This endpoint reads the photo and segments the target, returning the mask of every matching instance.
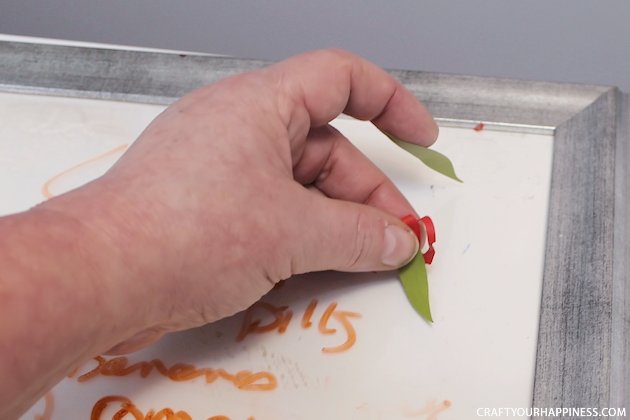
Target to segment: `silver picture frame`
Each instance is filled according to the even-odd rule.
[[[630,149],[629,98],[614,87],[528,81],[407,71],[390,71],[422,101],[443,125],[471,127],[481,121],[488,129],[553,134],[553,163],[546,240],[543,282],[532,407],[630,407],[630,270],[629,182]],[[167,105],[190,90],[233,74],[262,67],[268,62],[221,57],[9,42],[0,42],[0,91],[125,101]]]

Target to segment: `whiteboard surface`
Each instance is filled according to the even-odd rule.
[[[72,378],[65,379],[51,392],[54,400],[53,419],[87,418],[96,401],[107,395],[125,395],[144,413],[168,407],[188,412],[195,420],[223,414],[233,420],[302,419],[457,419],[474,417],[479,407],[527,407],[531,405],[553,140],[552,136],[459,129],[442,127],[436,149],[451,157],[463,185],[430,171],[415,159],[393,145],[368,123],[338,118],[335,125],[391,177],[421,215],[431,215],[437,228],[436,258],[428,270],[434,325],[428,325],[410,307],[394,272],[358,274],[322,273],[298,276],[264,297],[263,301],[292,310],[294,316],[283,334],[273,331],[236,340],[244,319],[243,313],[205,327],[171,335],[146,350],[128,356],[131,363],[159,358],[169,367],[178,362],[233,372],[244,370],[272,373],[278,387],[269,391],[241,390],[225,379],[207,383],[201,378],[177,383],[154,371],[142,379],[137,372],[124,377],[98,377],[79,384],[77,377],[97,365],[91,360]],[[22,211],[44,199],[44,191],[55,196],[103,173],[122,152],[122,145],[129,144],[161,110],[160,106],[0,93],[0,214]],[[321,350],[339,345],[346,339],[345,327],[331,318],[329,325],[338,331],[328,336],[319,332],[317,325],[327,307],[336,301],[338,310],[356,312],[362,317],[348,319],[356,333],[356,343],[345,352],[329,354]],[[299,322],[311,299],[318,299],[310,328],[303,328]],[[45,410],[42,400],[22,418],[31,419]],[[103,418],[110,418],[121,406],[112,404]]]

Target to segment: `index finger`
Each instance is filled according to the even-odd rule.
[[[287,98],[284,111],[289,133],[304,137],[310,128],[323,126],[343,112],[360,120],[371,120],[377,127],[406,141],[427,147],[436,141],[438,133],[438,127],[427,109],[397,80],[381,68],[358,56],[341,50],[319,50],[296,56],[269,67],[268,70],[278,79]]]

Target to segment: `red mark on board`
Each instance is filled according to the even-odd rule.
[[[475,131],[479,132],[483,130],[484,130],[484,124],[483,122],[479,122],[473,129]]]

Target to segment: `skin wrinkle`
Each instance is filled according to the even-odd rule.
[[[322,164],[315,180],[314,185],[319,188],[326,180],[329,176],[333,169],[336,165],[336,151],[339,146],[339,141],[334,141],[328,151],[327,156],[323,160],[323,164]]]
[[[286,129],[291,151],[291,162],[298,161],[306,145],[300,142],[296,145],[294,139],[306,137],[311,125],[310,117],[309,113],[305,111],[306,105],[304,101],[305,93],[301,83],[296,86],[301,90],[299,95],[292,94],[291,90],[291,86],[295,87],[290,78],[286,79],[284,72],[280,71],[272,71],[268,67],[265,71],[273,81],[273,85],[275,89],[279,94],[277,100],[277,114]]]
[[[386,110],[390,109],[390,104],[391,102],[398,92],[399,86],[400,85],[396,84],[395,83],[394,88],[386,102],[384,106],[377,115],[376,115],[369,119],[376,125],[379,126],[379,119],[385,114]]]
[[[353,251],[350,255],[350,259],[348,265],[345,267],[350,268],[355,267],[360,260],[364,253],[366,249],[366,236],[362,228],[361,217],[362,216],[358,215],[357,216],[355,224],[356,228],[355,230],[357,239],[354,241],[355,247]]]
[[[347,90],[345,92],[345,103],[342,108],[344,113],[347,111],[351,100],[351,96],[353,92],[353,86],[354,74],[356,70],[356,66],[354,66],[351,62],[347,60],[347,52],[340,52],[344,59],[341,63],[347,68],[342,70],[347,76],[347,80],[345,84],[347,86]]]
[[[379,182],[379,183],[375,185],[367,195],[363,202],[365,204],[369,203],[373,201],[373,196],[378,192],[388,183],[388,179],[384,178]]]
[[[286,246],[282,240],[283,237],[294,237],[299,235],[299,226],[291,228],[283,225],[281,221],[275,221],[272,225],[277,226],[268,247],[269,253],[268,260],[261,267],[265,267],[264,276],[272,288],[277,283],[282,280],[288,279],[292,274],[301,274],[295,271],[294,262],[295,254],[288,249],[285,249]],[[271,266],[273,269],[266,268]]]
[[[339,135],[336,141],[333,142],[323,167],[319,169],[319,176],[315,183],[316,186],[321,188],[323,184],[325,184],[329,175],[333,172],[335,167],[339,165],[339,161],[342,154],[338,151],[344,141],[349,142],[344,136],[335,129],[331,128],[334,133]],[[379,181],[372,186],[370,190],[363,192],[364,198],[360,200],[362,203],[367,204],[371,203],[376,194],[388,184],[388,179],[383,175]]]
[[[349,68],[347,71],[348,77],[347,86],[349,86],[349,91],[347,95],[346,94],[347,99],[346,103],[343,108],[345,113],[350,113],[354,114],[354,117],[360,120],[370,120],[371,113],[367,109],[365,114],[360,113],[355,110],[351,101],[351,93],[355,90],[352,85],[354,81],[358,79],[361,80],[361,76],[363,76],[363,69],[362,65],[357,66],[349,64]],[[359,71],[360,75],[357,75],[357,71]]]
[[[337,88],[341,93],[342,103],[335,104],[335,108],[345,110],[349,101],[351,92],[351,72],[352,66],[349,62],[349,54],[340,50],[331,50],[324,53],[333,55],[333,61],[335,69],[330,72],[335,75],[342,74],[346,74],[347,80],[345,84],[335,83],[331,86],[328,86],[327,89],[333,89]],[[319,127],[325,125],[335,117],[337,113],[328,112],[324,111],[320,112],[316,111],[316,107],[309,103],[310,95],[306,93],[310,91],[302,85],[301,95],[304,106],[310,116],[310,123],[312,127]],[[304,80],[299,79],[302,84]]]
[[[326,129],[331,126],[327,126],[326,128],[322,127],[315,128],[310,131],[308,145],[305,144],[303,153],[300,157],[300,159],[294,167],[294,176],[296,181],[302,183],[306,187],[310,186],[316,188],[315,184],[318,176],[322,171],[328,160],[330,155],[330,151],[328,151],[327,155],[324,159],[320,159],[318,165],[313,165],[312,160],[313,160],[314,148],[320,148],[330,141],[329,137],[321,135],[322,130]],[[305,168],[311,168],[306,172]],[[305,162],[307,157],[309,162]]]

